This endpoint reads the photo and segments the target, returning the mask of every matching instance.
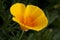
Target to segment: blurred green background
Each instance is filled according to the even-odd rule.
[[[27,32],[24,32],[23,36],[22,36],[21,40],[60,40],[60,0],[0,0],[0,40],[20,40],[20,38],[22,31],[19,27],[19,25],[17,23],[13,22],[11,18],[12,16],[10,13],[9,8],[10,10],[11,5],[18,2],[23,3],[26,5],[29,4],[35,5],[41,8],[45,13],[49,20],[49,24],[48,24],[47,28],[46,28],[39,32],[33,31],[31,30]]]

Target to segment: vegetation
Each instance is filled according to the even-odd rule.
[[[0,40],[60,40],[60,0],[0,0]],[[43,10],[44,10],[44,13],[45,11],[47,18],[48,16],[49,22],[49,23],[47,27],[47,28],[44,29],[39,32],[33,31],[31,30],[27,32],[24,32],[24,35],[23,32],[20,28],[18,24],[11,20],[13,19],[11,19],[12,15],[10,13],[10,8],[12,4],[17,3],[18,3],[18,2],[26,4],[26,5],[29,4],[35,5],[39,7]]]

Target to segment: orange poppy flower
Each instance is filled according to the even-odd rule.
[[[31,30],[39,31],[43,29],[47,26],[48,22],[48,20],[46,16],[42,10],[38,7],[33,5],[29,5],[25,6],[24,4],[20,3],[15,3],[17,4],[13,4],[10,9],[11,14],[13,15],[12,20],[13,18],[13,21],[17,22],[20,26],[22,30],[26,31]]]

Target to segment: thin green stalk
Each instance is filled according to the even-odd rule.
[[[21,40],[24,33],[24,31],[22,31],[21,36],[20,35],[19,40]]]
[[[28,38],[27,39],[27,40],[31,40],[33,36],[33,32],[32,34],[30,34]]]

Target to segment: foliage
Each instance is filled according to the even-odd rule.
[[[34,31],[30,30],[30,31],[24,33],[21,39],[22,40],[60,40],[60,0],[0,0],[0,40],[19,40],[22,32],[22,30],[20,30],[19,25],[11,20],[12,15],[11,15],[9,10],[11,5],[18,2],[23,3],[27,5],[28,4],[32,4],[37,6],[44,10],[44,11],[46,14],[49,20],[49,24],[48,27],[39,32]]]

